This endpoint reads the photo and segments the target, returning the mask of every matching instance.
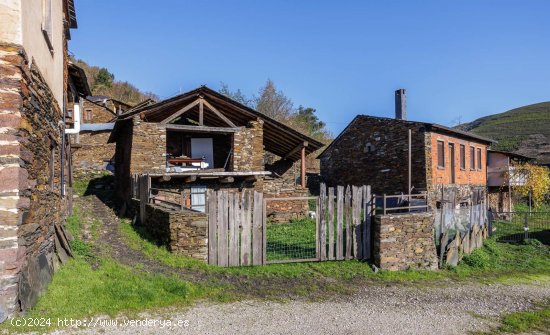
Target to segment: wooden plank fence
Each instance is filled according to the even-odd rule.
[[[247,191],[239,193],[224,191],[215,191],[209,190],[207,194],[208,232],[208,263],[212,265],[225,266],[237,266],[260,265],[265,264],[265,233],[263,193]]]
[[[319,261],[330,260],[359,259],[369,259],[372,254],[372,218],[374,202],[374,196],[371,192],[370,186],[340,186],[327,188],[321,183],[319,201],[319,253],[318,257]]]
[[[208,264],[222,266],[242,266],[305,261],[320,261],[370,258],[372,254],[372,229],[373,197],[368,186],[327,187],[322,184],[319,197],[264,198],[263,193],[248,191],[237,193],[231,193],[227,191],[207,191],[208,233]],[[315,234],[316,254],[314,258],[296,259],[267,260],[267,232],[266,203],[270,201],[299,201],[316,200],[316,229],[310,233]]]

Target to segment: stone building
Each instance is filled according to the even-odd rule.
[[[64,105],[77,103],[80,95],[87,94],[87,85],[69,71],[67,52],[67,41],[70,37],[70,29],[77,26],[73,0],[0,0],[0,181],[0,278],[0,322],[20,311],[28,310],[48,284],[58,261],[55,251],[61,252],[59,236],[63,235],[61,228],[70,205],[70,150],[65,133]]]
[[[73,151],[73,166],[75,177],[101,172],[105,172],[111,168],[115,152],[115,145],[107,142],[117,116],[129,110],[131,106],[127,104],[105,96],[88,96],[81,101],[80,111],[81,109],[80,132],[71,136],[70,140]],[[73,111],[70,107],[67,111],[67,120],[70,125],[74,120],[74,115]]]
[[[487,150],[492,141],[481,136],[432,123],[410,121],[406,120],[406,114],[400,104],[396,104],[396,119],[363,115],[358,115],[319,156],[322,177],[328,185],[371,185],[373,191],[376,195],[409,193],[409,173],[412,193],[428,193],[431,204],[435,205],[441,187],[456,187],[461,198],[466,198],[473,188],[487,188],[487,173],[486,168]],[[409,172],[409,131],[410,133],[410,155],[411,167]],[[400,90],[396,94],[405,93]]]
[[[127,204],[132,196],[131,177],[136,174],[150,174],[155,187],[174,189],[183,194],[185,207],[204,211],[204,190],[209,189],[229,188],[237,190],[252,189],[264,192],[266,197],[307,195],[304,161],[307,155],[321,148],[323,144],[293,129],[206,87],[202,87],[155,104],[135,108],[119,115],[108,143],[116,143],[115,164],[116,196]],[[307,202],[291,202],[278,203],[276,208],[268,205],[268,214],[274,217],[283,213],[290,216],[305,215],[308,209]],[[264,156],[267,151],[279,159],[269,166],[264,163]],[[302,162],[299,173],[293,170],[293,166],[296,161]]]

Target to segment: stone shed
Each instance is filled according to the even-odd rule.
[[[178,205],[195,210],[204,211],[205,194],[207,190],[227,189],[237,191],[252,189],[262,192],[268,197],[301,196],[307,193],[305,173],[306,169],[306,157],[323,146],[323,144],[287,126],[206,87],[202,86],[194,90],[157,103],[132,109],[117,116],[114,127],[108,142],[115,145],[115,164],[116,196],[124,205],[133,197],[132,180],[138,175],[149,175],[158,200],[166,203],[176,195]],[[292,211],[290,217],[307,215],[307,202],[303,200],[300,204],[288,203],[285,208],[285,215]],[[266,165],[264,158],[268,152],[275,157],[274,163]],[[293,170],[294,162],[301,162],[299,171]],[[272,209],[271,214],[281,213],[280,209]]]

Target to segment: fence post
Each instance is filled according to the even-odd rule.
[[[528,239],[529,226],[528,223],[529,214],[527,213],[525,213],[524,216],[524,240]]]
[[[386,194],[384,194],[383,197],[383,214],[386,215]]]

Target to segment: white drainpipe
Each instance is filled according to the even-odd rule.
[[[74,118],[74,127],[70,129],[65,129],[65,133],[68,134],[79,134],[80,130],[80,113],[81,115],[80,108],[80,104],[74,104],[73,112]]]

